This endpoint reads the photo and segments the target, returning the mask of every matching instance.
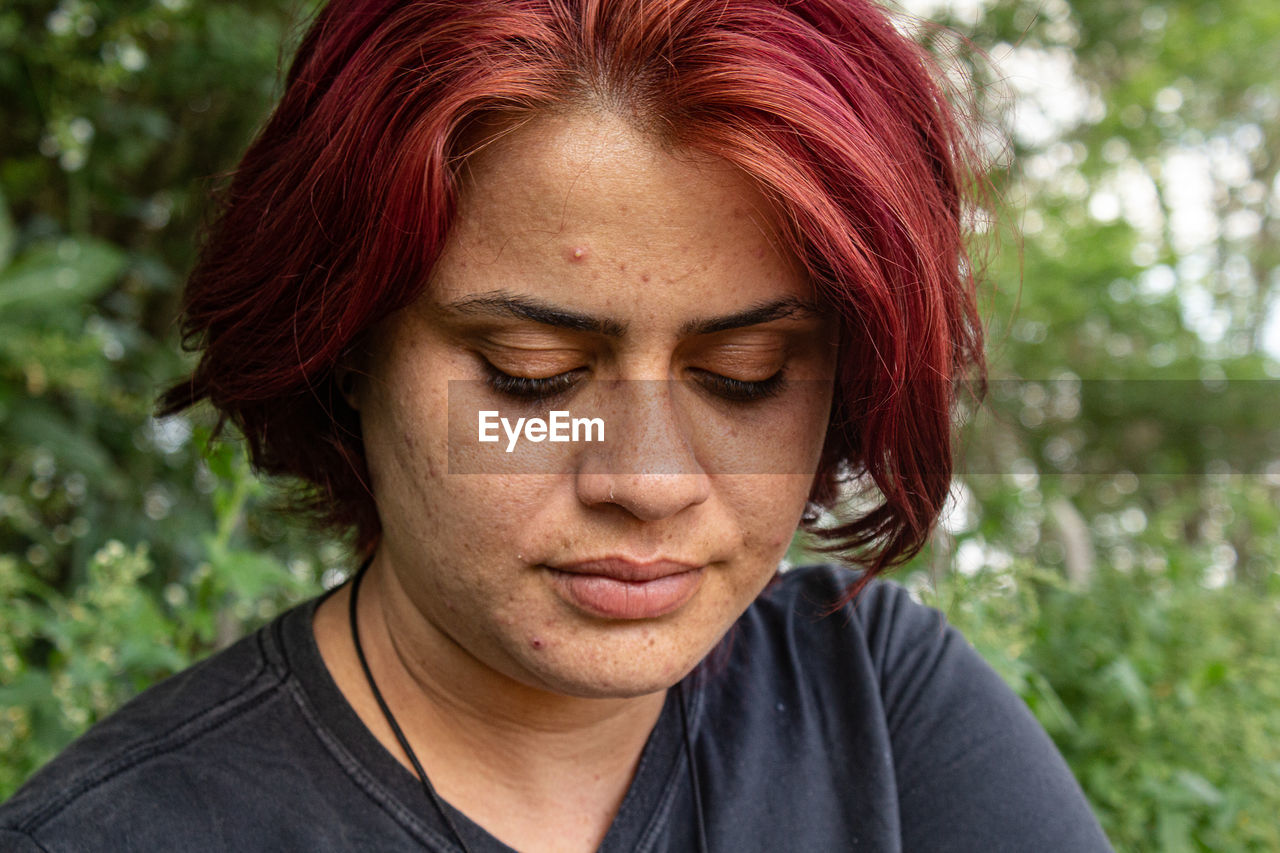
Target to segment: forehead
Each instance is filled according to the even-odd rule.
[[[437,266],[432,289],[435,298],[446,302],[479,290],[530,290],[587,303],[603,300],[617,307],[631,296],[675,288],[700,290],[706,298],[731,304],[786,295],[807,297],[809,288],[795,261],[777,240],[773,207],[746,177],[722,160],[694,152],[670,151],[617,116],[586,112],[540,116],[494,139],[470,157],[464,173],[458,213],[448,244]]]

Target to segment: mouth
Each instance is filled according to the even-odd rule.
[[[639,562],[617,557],[545,566],[557,590],[570,605],[595,617],[614,620],[658,619],[677,610],[693,597],[702,582],[704,567],[698,564],[668,560]]]

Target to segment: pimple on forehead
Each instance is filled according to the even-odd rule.
[[[580,262],[585,260],[589,255],[589,248],[584,245],[574,245],[566,248],[565,254],[566,258],[569,262]]]

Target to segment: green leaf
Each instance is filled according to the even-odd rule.
[[[1226,663],[1221,660],[1214,660],[1207,663],[1202,669],[1201,674],[1205,687],[1213,687],[1223,682],[1228,677],[1228,668]]]
[[[1157,830],[1156,834],[1158,841],[1156,848],[1167,853],[1194,853],[1195,849],[1191,834],[1193,822],[1191,817],[1183,811],[1170,810],[1163,811],[1157,815]]]
[[[109,243],[94,239],[68,238],[54,243],[41,245],[30,250],[0,276],[0,312],[19,307],[38,310],[46,310],[89,301],[99,296],[111,286],[124,268],[126,257],[123,251]]]
[[[47,672],[33,667],[25,671],[12,683],[0,686],[0,707],[9,707],[30,708],[49,701],[52,690],[52,681]]]
[[[1195,800],[1206,805],[1215,806],[1220,804],[1225,800],[1221,791],[1200,774],[1187,770],[1178,770],[1175,775],[1175,779],[1179,786]]]
[[[1104,674],[1118,688],[1120,693],[1135,712],[1144,715],[1150,713],[1150,696],[1147,687],[1131,661],[1126,657],[1122,656],[1108,666]]]
[[[236,598],[252,602],[258,601],[270,591],[291,580],[286,568],[272,556],[248,550],[237,550],[228,553],[223,560],[216,563],[214,567]]]
[[[41,401],[33,400],[12,412],[8,420],[8,435],[4,437],[21,445],[44,447],[52,453],[65,469],[79,472],[99,484],[106,494],[118,495],[124,492],[126,482],[111,454],[84,425],[72,423],[57,409]]]

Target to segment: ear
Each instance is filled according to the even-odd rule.
[[[347,364],[341,363],[334,368],[334,377],[335,383],[340,393],[348,405],[355,411],[360,411],[359,379],[357,373]]]

